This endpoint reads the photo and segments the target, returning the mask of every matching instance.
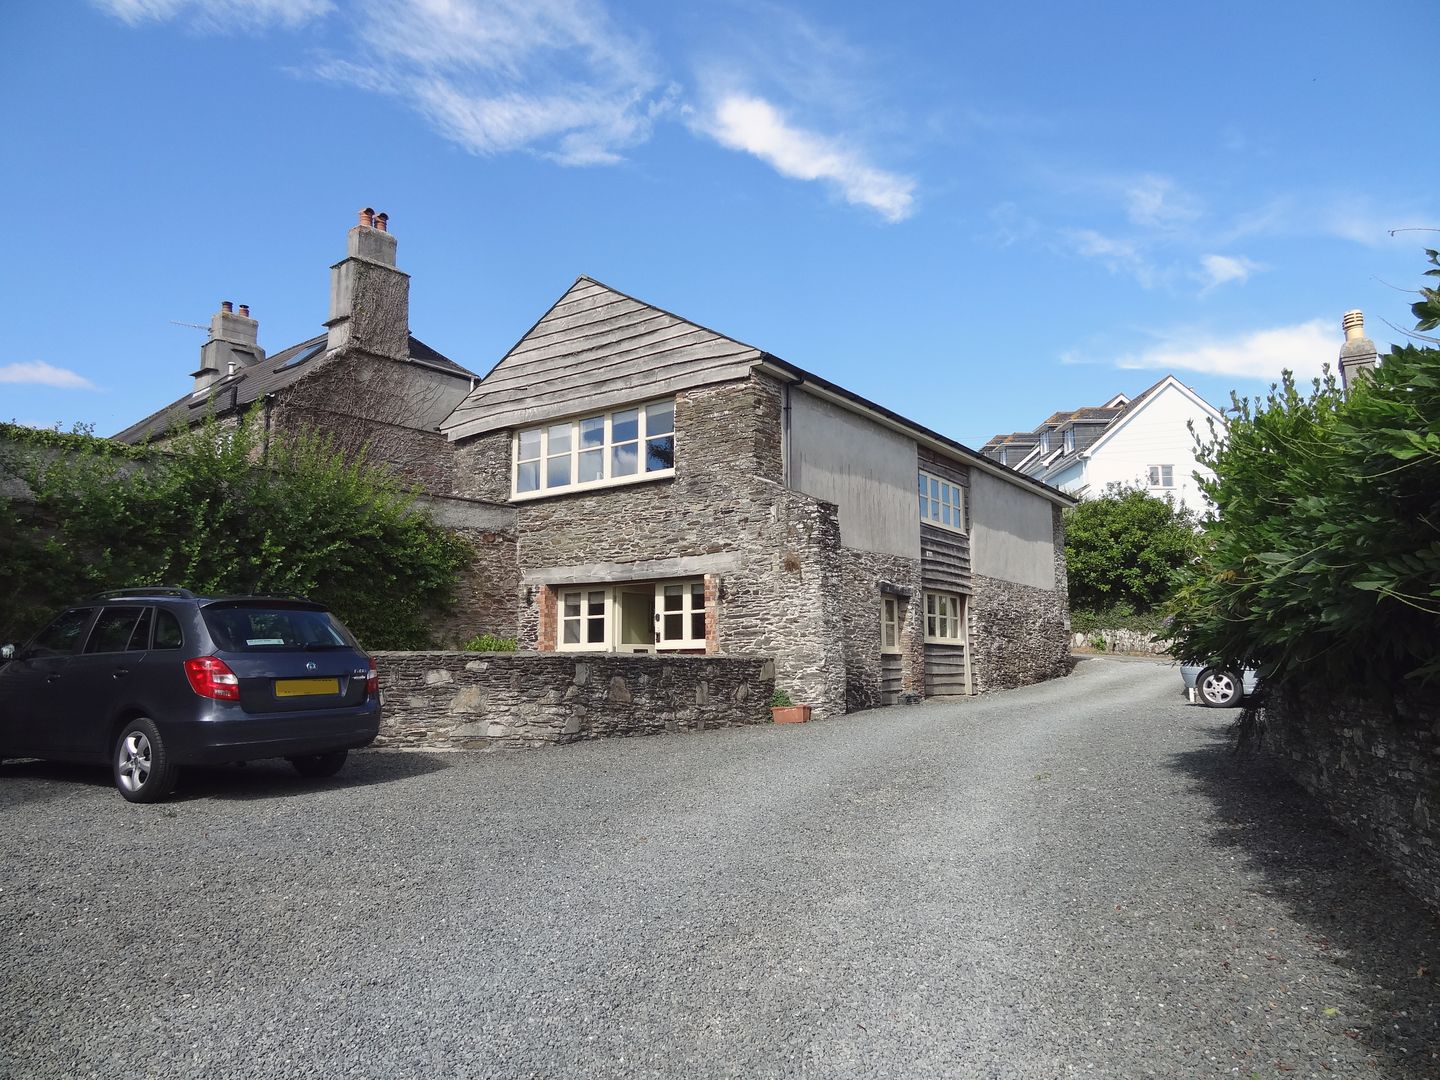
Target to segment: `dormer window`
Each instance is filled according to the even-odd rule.
[[[1041,434],[1040,441],[1041,454],[1048,454],[1050,447],[1050,436],[1048,432]]]
[[[512,498],[532,498],[555,493],[645,481],[675,475],[674,400],[665,400],[606,413],[571,419],[516,432],[513,443]]]
[[[1066,430],[1064,434],[1064,450],[1067,454],[1075,452],[1075,433],[1073,428]]]

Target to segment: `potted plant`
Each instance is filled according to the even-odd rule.
[[[773,722],[777,724],[796,723],[803,723],[809,721],[811,716],[811,706],[807,704],[795,704],[788,693],[782,690],[777,690],[772,694],[771,707]]]

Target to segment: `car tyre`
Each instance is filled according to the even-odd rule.
[[[288,760],[302,777],[311,778],[327,778],[336,775],[347,760],[349,750],[339,750],[326,753],[293,757]]]
[[[171,760],[163,738],[155,724],[148,718],[141,717],[126,723],[116,741],[112,754],[112,769],[117,789],[126,800],[137,803],[152,803],[164,798],[173,791],[178,771]]]
[[[1196,682],[1200,700],[1205,706],[1213,708],[1227,708],[1239,705],[1242,695],[1242,686],[1239,674],[1231,670],[1219,668],[1212,668],[1202,671]]]

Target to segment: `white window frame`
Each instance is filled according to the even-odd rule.
[[[574,652],[593,651],[611,651],[615,628],[613,591],[605,587],[578,587],[557,589],[556,604],[556,651]],[[602,620],[603,635],[600,643],[586,640],[589,621],[598,617]],[[579,622],[581,641],[565,642],[565,627],[567,622]],[[598,616],[589,613],[588,606],[593,593],[603,593],[603,612]],[[566,617],[566,605],[570,597],[579,597],[580,614],[572,618]]]
[[[1063,438],[1064,452],[1068,454],[1074,452],[1075,448],[1075,432],[1073,428],[1065,430]]]
[[[1170,490],[1174,488],[1174,466],[1170,464],[1153,464],[1147,466],[1147,486],[1154,489]],[[1168,473],[1168,482],[1165,481]]]
[[[882,595],[881,600],[881,620],[880,653],[885,654],[899,654],[901,650],[901,640],[902,618],[900,598],[892,595]]]
[[[945,478],[919,470],[917,477],[918,504],[921,521],[962,534],[966,533],[965,520],[965,487]],[[950,512],[948,522],[944,511],[947,506]],[[919,489],[922,485],[925,489],[922,493]]]
[[[556,587],[555,652],[611,652],[620,650],[619,602],[616,593],[654,586],[654,615],[651,640],[645,646],[655,651],[704,650],[708,646],[705,631],[697,638],[692,636],[694,614],[701,614],[708,629],[710,614],[705,601],[703,576],[655,581],[622,582],[611,585]],[[683,586],[681,615],[684,638],[664,639],[665,590],[669,586]],[[602,618],[603,640],[597,643],[585,640],[589,620]],[[581,642],[568,642],[564,639],[566,622],[579,622]],[[595,593],[603,594],[603,615],[588,614],[589,598]],[[579,597],[580,615],[566,618],[566,605],[569,597]],[[699,589],[698,608],[696,604],[696,585]],[[636,646],[626,645],[627,650]]]
[[[964,645],[966,638],[964,625],[966,616],[964,596],[955,593],[926,591],[924,595],[925,609],[925,639],[927,643],[954,645]]]
[[[690,578],[657,582],[655,586],[655,650],[662,651],[703,649],[707,646],[704,626],[708,626],[708,613],[706,609],[703,578]],[[664,609],[664,589],[674,586],[682,586],[682,608],[677,612]],[[664,637],[666,614],[681,616],[685,637],[672,639]],[[705,621],[700,638],[689,636],[693,629],[693,615],[699,613]],[[695,607],[695,588],[699,585],[699,608]]]
[[[648,441],[670,436],[673,456],[678,454],[674,417],[675,400],[662,398],[612,409],[603,413],[591,413],[552,421],[512,432],[511,501],[527,501],[559,494],[647,482],[675,476],[674,466],[656,470],[645,470]],[[569,476],[579,476],[580,440],[580,424],[598,419],[603,421],[603,441],[597,446],[583,448],[588,451],[599,451],[602,459],[601,477],[594,480],[551,486],[548,478],[550,432],[552,428],[569,426],[569,449],[554,456],[569,455]],[[637,437],[619,445],[636,445],[637,473],[619,476],[611,476],[613,450],[617,447],[613,437],[613,420],[615,414],[637,411]],[[526,457],[524,464],[535,463],[538,468],[539,488],[522,492],[519,487],[521,440],[530,435],[538,436],[538,457]],[[651,434],[647,429],[649,409],[670,405],[671,431]]]

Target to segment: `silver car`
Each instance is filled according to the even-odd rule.
[[[1253,694],[1258,686],[1258,676],[1254,669],[1246,668],[1237,675],[1236,670],[1218,665],[1181,664],[1180,669],[1187,699],[1192,703],[1198,702],[1208,707],[1219,708],[1238,707],[1244,698]]]

